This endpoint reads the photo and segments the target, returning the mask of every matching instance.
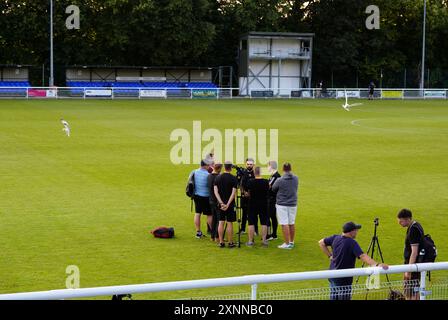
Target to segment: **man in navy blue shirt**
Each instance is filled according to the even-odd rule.
[[[371,266],[380,266],[387,271],[388,265],[378,263],[363,252],[359,245],[355,240],[359,229],[361,229],[361,225],[356,224],[353,222],[349,222],[343,225],[343,231],[342,235],[334,235],[320,240],[319,245],[322,251],[327,255],[330,260],[330,270],[350,269],[355,267],[357,257],[365,263]],[[330,297],[331,300],[351,300],[351,286],[353,281],[353,277],[348,277],[346,278],[339,278],[329,279],[331,292]],[[332,250],[330,251],[329,246]]]

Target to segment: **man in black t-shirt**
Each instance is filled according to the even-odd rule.
[[[247,190],[249,193],[250,198],[249,203],[248,223],[249,227],[249,239],[246,245],[249,246],[254,246],[254,241],[255,225],[259,216],[260,223],[262,227],[262,246],[267,247],[268,245],[266,238],[267,236],[267,230],[269,222],[268,209],[267,205],[268,205],[269,182],[267,179],[263,179],[261,175],[261,167],[255,167],[254,172],[255,178],[250,180],[247,185]]]
[[[374,99],[374,95],[375,85],[373,81],[371,81],[369,85],[369,98],[367,99],[372,100]]]
[[[407,228],[404,252],[404,264],[413,264],[417,263],[420,247],[424,238],[424,230],[420,223],[412,219],[412,212],[408,209],[401,209],[397,216],[398,222],[402,227]],[[405,295],[408,300],[419,300],[419,292],[414,290],[420,286],[420,273],[416,272],[406,272],[404,276],[405,284]]]
[[[219,223],[218,210],[218,202],[214,193],[214,185],[216,179],[221,172],[222,168],[222,163],[215,163],[212,165],[213,169],[211,174],[207,178],[208,186],[210,194],[209,198],[210,208],[212,213],[211,234],[211,241],[218,241],[218,227]]]
[[[272,187],[278,178],[282,177],[281,176],[278,171],[278,165],[276,161],[269,161],[269,170],[271,174],[269,181],[268,209],[268,215],[270,220],[268,226],[270,230],[267,236],[267,240],[275,240],[278,238],[277,235],[278,223],[276,211],[276,200],[277,192],[272,191]]]
[[[251,179],[255,178],[253,169],[254,165],[254,160],[251,158],[246,158],[246,168],[241,179],[241,205],[242,213],[241,232],[245,234],[247,221],[248,220],[249,208],[249,195],[247,189],[247,184]],[[258,233],[258,222],[255,223],[255,233],[259,234]]]
[[[235,199],[238,182],[237,178],[231,174],[232,166],[232,162],[225,162],[224,166],[225,172],[217,177],[214,182],[214,193],[218,203],[219,209],[218,213],[219,223],[218,229],[219,241],[219,245],[221,248],[225,247],[224,238],[224,224],[227,223],[227,232],[230,249],[236,246],[233,242],[233,224],[236,220],[235,203]]]

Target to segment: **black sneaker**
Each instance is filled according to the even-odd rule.
[[[219,243],[218,247],[219,245],[219,248],[225,248],[225,243]]]
[[[229,249],[230,248],[234,248],[236,245],[232,242],[228,244]]]
[[[200,231],[199,230],[196,234],[196,238],[199,239],[205,236],[206,235],[202,235],[204,234]]]

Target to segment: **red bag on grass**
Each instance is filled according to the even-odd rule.
[[[151,235],[152,234],[157,238],[173,238],[174,236],[174,228],[170,227],[157,227],[151,231]]]

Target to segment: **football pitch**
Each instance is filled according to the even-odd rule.
[[[379,236],[386,264],[402,264],[405,232],[397,223],[396,214],[403,207],[409,208],[438,245],[440,261],[448,261],[448,101],[362,101],[363,105],[346,112],[340,100],[155,100],[149,101],[115,100],[0,100],[0,293],[65,289],[67,265],[79,266],[81,287],[120,285],[328,269],[328,262],[316,242],[326,236],[340,233],[343,222],[353,220],[363,225],[357,239],[365,251],[372,237],[374,218],[380,217]],[[185,195],[186,176],[198,165],[173,165],[170,159],[170,150],[176,144],[170,141],[170,133],[179,127],[191,131],[194,120],[202,121],[202,129],[279,129],[279,163],[289,160],[300,179],[296,247],[291,251],[278,249],[281,239],[270,242],[270,248],[261,248],[259,238],[256,248],[219,249],[209,238],[196,239],[189,199]],[[181,298],[249,292],[249,286],[139,295],[135,298]],[[261,285],[260,291],[281,290],[328,285],[323,281]],[[148,232],[156,226],[173,226],[177,236],[173,239],[156,239]],[[73,129],[69,139],[61,130],[60,118],[67,120]],[[437,272],[432,278],[447,277],[448,273]]]

